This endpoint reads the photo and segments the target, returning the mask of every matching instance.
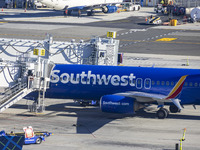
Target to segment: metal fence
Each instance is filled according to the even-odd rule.
[[[176,2],[174,3],[180,6],[182,6],[188,8],[195,7],[199,7],[200,5],[200,0],[173,0]]]

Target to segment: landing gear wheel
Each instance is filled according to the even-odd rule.
[[[163,119],[167,117],[169,113],[169,111],[167,109],[163,108],[159,109],[157,112],[157,116],[159,119]]]
[[[175,113],[179,112],[178,107],[174,105],[170,105],[169,109],[171,113]]]
[[[92,10],[87,12],[87,16],[93,16],[94,15],[94,11]]]
[[[38,137],[36,140],[36,144],[40,144],[42,141],[42,139]]]

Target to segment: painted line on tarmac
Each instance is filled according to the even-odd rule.
[[[119,34],[117,34],[117,38],[119,36],[121,36],[134,33],[137,32],[143,32],[149,30],[147,29],[131,29],[127,32],[128,31],[124,32],[123,32]]]
[[[200,43],[188,42],[177,42],[163,41],[159,41],[161,43],[167,43],[180,44],[189,44],[196,45],[200,45]],[[157,42],[158,44],[158,41],[151,41],[152,42]]]
[[[173,41],[178,39],[176,38],[162,38],[160,39],[155,40],[157,41]]]
[[[131,41],[129,42],[133,41],[132,42],[131,44],[126,44],[128,43],[120,45],[120,47],[123,47],[129,45],[138,43],[143,42],[155,42],[156,41],[151,41],[149,40],[153,40],[159,38],[159,37],[163,37],[169,35],[180,32],[182,32],[185,30],[181,30],[179,31],[173,32],[175,31],[166,34],[166,33],[162,35],[157,35],[153,37],[142,40],[125,40],[121,39],[121,41]],[[172,39],[175,40],[176,40],[175,38],[171,38],[171,39],[170,41],[170,38],[162,38],[160,39],[157,40],[159,41],[155,40],[157,41],[156,42],[164,42],[172,41]],[[200,44],[198,43],[193,43],[185,42],[181,42],[184,44]],[[146,31],[149,29],[140,29],[137,31]],[[135,32],[137,30],[133,30],[133,29],[131,30]],[[121,33],[121,35],[123,35],[126,33]],[[162,39],[163,39],[164,40],[160,40]],[[173,42],[169,42],[171,43]],[[180,41],[179,43],[181,43]],[[134,42],[135,41],[137,42]]]
[[[176,44],[182,44],[195,45],[200,45],[200,43],[196,42],[197,43],[193,42],[180,42],[166,41],[155,41],[145,40],[141,40],[143,41],[131,42],[131,40],[129,44],[128,42],[128,45],[131,45],[139,43],[143,43],[147,42],[145,43],[149,42],[149,43],[151,42],[156,43],[154,42],[159,43],[163,43]],[[120,45],[120,47],[122,47],[127,46],[127,43],[125,44]]]
[[[27,37],[44,37],[45,39],[45,35],[36,35],[22,34],[0,34],[0,35],[4,36],[20,36],[24,37],[22,36]],[[79,39],[90,40],[90,38],[86,38],[74,37],[70,37],[58,36],[54,36],[54,38],[58,38],[71,39]],[[7,37],[5,37],[5,38],[6,38]]]

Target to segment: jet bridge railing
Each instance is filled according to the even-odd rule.
[[[4,103],[10,98],[18,93],[27,87],[27,85],[28,84],[24,83],[23,84],[19,82],[19,83],[16,84],[11,87],[6,89],[4,92],[5,93],[1,93],[5,96],[1,99],[0,104],[0,105]]]

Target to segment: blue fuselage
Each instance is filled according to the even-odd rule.
[[[156,68],[136,67],[114,66],[105,66],[83,65],[71,65],[57,64],[52,71],[50,89],[47,90],[46,97],[57,98],[76,99],[99,100],[102,96],[110,94],[120,93],[130,91],[136,91],[157,94],[168,95],[180,78],[185,75],[188,75],[184,83],[181,93],[178,97],[181,101],[181,104],[200,104],[200,69],[184,69],[162,68]]]

